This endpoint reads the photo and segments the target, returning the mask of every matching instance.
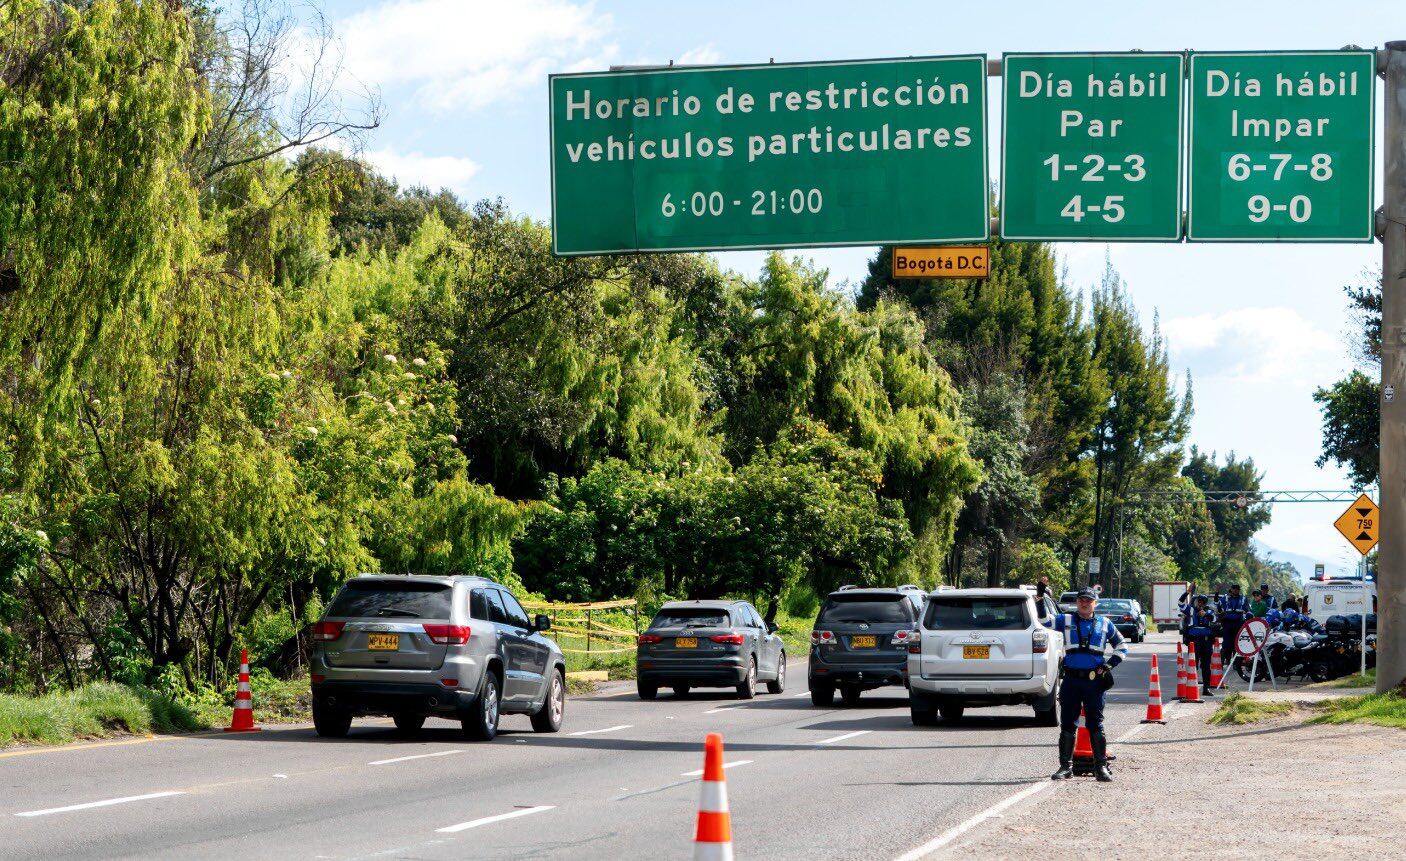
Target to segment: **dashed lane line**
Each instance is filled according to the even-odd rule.
[[[567,734],[573,736],[582,736],[598,734],[609,733],[628,729],[633,727],[633,725],[618,725],[609,727],[578,731]]]
[[[414,760],[452,755],[464,752],[464,749],[452,749],[429,753],[405,756],[387,759],[372,761],[366,764],[372,766],[378,766]]]
[[[436,833],[456,833],[486,825],[555,809],[555,806],[543,805],[522,808],[506,813],[481,818],[436,829]]]
[[[754,760],[743,759],[730,762],[725,762],[722,767],[724,770],[744,765],[751,764]],[[697,770],[683,773],[679,776],[686,777],[701,777],[704,773],[702,768]]]
[[[139,801],[187,794],[182,791],[163,791],[159,792],[96,801],[60,807],[14,813],[18,817],[36,817],[49,815],[110,806]]]
[[[867,734],[872,732],[872,730],[858,730],[819,741],[814,743],[818,745],[826,745],[836,743]]]

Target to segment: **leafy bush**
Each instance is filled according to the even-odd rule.
[[[0,745],[21,742],[60,744],[84,738],[100,738],[122,733],[180,732],[201,729],[204,725],[190,709],[162,694],[107,682],[88,684],[75,690],[36,697],[0,695]]]

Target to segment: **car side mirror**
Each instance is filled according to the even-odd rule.
[[[537,614],[535,618],[535,630],[539,632],[550,630],[552,626],[550,618],[545,614]]]
[[[779,626],[774,622],[766,622],[765,625],[766,629],[769,634],[775,634],[779,630]]]

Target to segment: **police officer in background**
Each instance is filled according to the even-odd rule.
[[[1087,586],[1077,593],[1076,613],[1056,616],[1054,630],[1063,634],[1066,649],[1063,661],[1060,694],[1060,709],[1059,768],[1051,777],[1056,780],[1073,777],[1073,754],[1081,708],[1084,714],[1095,761],[1095,772],[1098,782],[1109,782],[1113,778],[1108,766],[1106,737],[1103,724],[1105,693],[1113,684],[1112,670],[1127,657],[1128,644],[1108,619],[1093,613],[1098,594]],[[1114,649],[1112,655],[1105,657],[1107,647]]]
[[[1218,601],[1217,608],[1221,625],[1221,655],[1223,664],[1228,667],[1234,652],[1234,645],[1240,627],[1250,616],[1250,604],[1248,599],[1242,595],[1241,587],[1237,582],[1229,586],[1229,594]]]
[[[1261,584],[1260,589],[1262,597],[1266,604],[1267,610],[1272,610],[1278,608],[1278,602],[1271,593],[1270,588],[1268,584]]]
[[[1213,695],[1210,684],[1213,638],[1216,627],[1216,618],[1205,595],[1196,595],[1191,605],[1184,612],[1183,626],[1185,635],[1195,649],[1196,659],[1200,669],[1200,678],[1204,694],[1208,696]]]

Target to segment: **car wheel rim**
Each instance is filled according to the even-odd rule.
[[[551,712],[554,724],[561,721],[564,706],[560,676],[554,674],[552,689],[552,699]]]
[[[748,683],[749,688],[755,687],[756,673],[756,664],[754,660],[749,668]]]
[[[778,684],[784,685],[786,673],[786,665],[784,655],[780,663],[778,674]]]
[[[484,714],[486,722],[490,726],[496,726],[498,718],[498,711],[499,707],[496,686],[491,680],[485,688],[485,695],[486,701],[484,707]]]

